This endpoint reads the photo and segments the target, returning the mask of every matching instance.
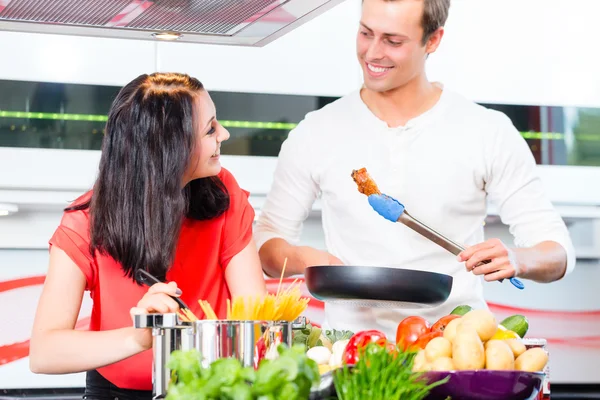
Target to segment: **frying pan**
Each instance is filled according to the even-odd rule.
[[[451,291],[453,280],[452,276],[431,272],[387,267],[351,266],[326,266],[310,266],[305,269],[305,281],[308,289],[312,296],[327,303],[342,303],[361,307],[392,308],[429,308],[437,306],[445,302],[448,298]]]

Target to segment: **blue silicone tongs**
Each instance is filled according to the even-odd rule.
[[[386,219],[392,222],[399,222],[405,225],[455,255],[465,250],[465,247],[447,238],[429,227],[409,214],[402,203],[388,195],[382,194],[371,194],[368,198],[369,203],[376,212]],[[522,290],[525,286],[519,279],[512,277],[509,280],[515,287]],[[491,260],[486,260],[479,263],[477,266],[491,262]],[[503,282],[502,278],[499,282]]]

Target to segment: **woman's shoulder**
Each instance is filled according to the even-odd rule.
[[[91,190],[84,193],[74,200],[65,208],[60,225],[81,234],[84,233],[88,233],[89,229],[89,205],[92,196],[92,192]]]
[[[247,198],[251,193],[241,188],[237,180],[231,172],[227,168],[222,167],[220,173],[217,175],[227,190],[230,196],[237,196],[243,194]]]
[[[252,214],[250,224],[254,217],[254,212],[252,207],[249,202],[250,192],[242,188],[239,184],[237,180],[229,170],[222,168],[220,173],[218,176],[223,183],[227,191],[229,198],[229,206],[224,215],[225,218],[232,221],[244,220],[248,214]]]
[[[229,170],[223,167],[222,166],[221,170],[217,176],[223,183],[225,186],[236,185],[237,185],[237,180]]]

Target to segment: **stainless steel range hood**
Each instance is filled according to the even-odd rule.
[[[145,40],[174,39],[182,42],[250,46],[263,46],[338,4],[344,0],[0,0],[0,31],[12,31]]]

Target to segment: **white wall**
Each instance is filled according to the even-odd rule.
[[[443,80],[447,85],[478,101],[494,103],[600,107],[600,58],[596,50],[600,32],[595,28],[600,10],[600,2],[591,0],[453,0],[445,37],[439,51],[429,62],[430,78]]]

